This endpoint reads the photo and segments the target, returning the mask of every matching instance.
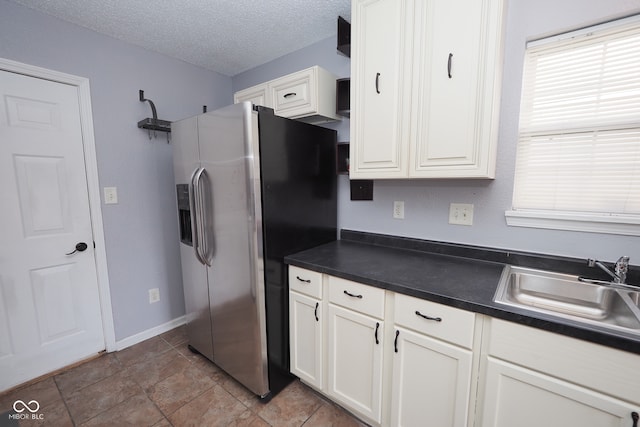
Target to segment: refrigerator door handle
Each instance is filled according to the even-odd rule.
[[[206,264],[200,253],[199,246],[200,248],[200,231],[201,227],[200,220],[200,212],[199,207],[200,203],[198,202],[199,196],[198,180],[200,175],[204,169],[198,168],[193,172],[189,188],[190,194],[190,200],[192,219],[192,236],[195,255],[199,262],[205,265]]]
[[[199,249],[201,258],[207,266],[211,266],[214,251],[213,216],[212,189],[211,181],[206,169],[202,168],[197,175],[197,186],[199,206],[199,210],[198,215],[200,219],[200,232]]]

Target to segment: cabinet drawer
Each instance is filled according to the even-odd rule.
[[[306,113],[315,109],[314,103],[316,95],[314,89],[315,76],[314,69],[311,68],[285,77],[272,82],[270,86],[274,110],[276,114],[284,117],[291,117]]]
[[[395,294],[395,304],[394,321],[397,325],[406,327],[427,335],[437,338],[471,349],[473,342],[475,319],[475,314],[470,312],[425,300],[401,294]]]
[[[293,266],[289,266],[289,289],[318,299],[322,299],[322,275],[321,273],[308,270]]]
[[[381,319],[384,317],[384,306],[385,290],[351,281],[331,276],[329,276],[329,302]]]

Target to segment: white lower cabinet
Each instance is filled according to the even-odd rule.
[[[471,312],[295,267],[289,267],[291,371],[303,381],[374,426],[495,427],[640,427],[634,420],[640,410],[640,356],[546,331],[477,314]]]
[[[393,359],[393,380],[391,408],[391,426],[440,426],[463,427],[467,425],[467,414],[471,385],[472,352],[402,328],[396,328],[397,340],[394,346],[398,350]]]
[[[483,361],[484,369],[481,379],[484,385],[479,404],[482,415],[478,414],[477,426],[490,427],[564,427],[569,426],[592,427],[638,427],[634,420],[640,412],[640,359],[637,355],[537,329],[488,317],[485,323],[487,338],[485,342],[487,355]]]
[[[324,324],[322,304],[320,300],[294,292],[290,292],[290,369],[292,373],[310,385],[322,390],[324,384],[323,377],[323,336]]]
[[[640,408],[631,404],[571,383],[497,359],[489,358],[487,366],[486,383],[486,393],[482,426],[509,427],[565,427],[569,426],[592,427],[634,427],[632,414],[637,412]]]
[[[440,426],[467,427],[472,367],[472,352],[397,326],[395,330],[397,337],[394,347],[398,352],[394,355],[392,381],[391,425],[400,427],[415,426]]]
[[[347,309],[329,304],[328,350],[327,354],[328,376],[327,392],[331,397],[344,406],[355,411],[376,422],[381,422],[381,405],[383,357],[383,341],[384,326],[382,321]]]
[[[473,346],[475,323],[475,314],[439,304],[396,293],[394,300],[394,331],[391,412],[391,425],[400,427],[417,426],[438,426],[465,427],[469,425],[469,404],[475,384],[472,380],[473,364]]]

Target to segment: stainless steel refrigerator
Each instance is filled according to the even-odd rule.
[[[172,139],[178,208],[181,257],[189,346],[209,359],[261,398],[268,399],[284,387],[292,378],[289,373],[288,292],[287,274],[283,259],[286,255],[336,239],[336,131],[275,116],[272,110],[245,102],[172,123]]]

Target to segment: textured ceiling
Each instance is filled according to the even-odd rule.
[[[232,76],[336,34],[336,20],[339,15],[350,21],[350,0],[80,0],[12,0],[12,1],[121,40],[195,64],[228,76]]]

